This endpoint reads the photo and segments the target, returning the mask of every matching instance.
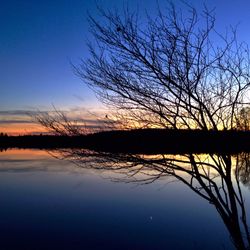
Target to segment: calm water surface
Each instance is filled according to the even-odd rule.
[[[1,202],[0,217],[0,249],[234,249],[229,233],[215,207],[179,181],[173,179],[163,178],[146,185],[138,185],[138,183],[128,183],[113,181],[116,176],[115,173],[82,168],[67,160],[57,159],[45,151],[25,150],[9,150],[0,154],[0,198]],[[242,185],[242,191],[245,197],[247,207],[249,202],[249,189]]]

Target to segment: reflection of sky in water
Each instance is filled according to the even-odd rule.
[[[214,207],[203,200],[178,181],[165,186],[167,181],[163,179],[152,184],[135,186],[135,184],[115,183],[90,170],[82,170],[68,162],[55,159],[47,154],[36,151],[11,151],[0,153],[0,197],[1,201],[0,220],[0,249],[7,249],[65,249],[229,249],[233,248],[230,242],[229,236],[221,220]]]

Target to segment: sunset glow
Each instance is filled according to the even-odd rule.
[[[31,1],[22,2],[13,0],[5,2],[1,5],[0,15],[1,43],[0,47],[1,57],[0,66],[2,70],[0,77],[1,86],[0,97],[0,111],[11,112],[22,110],[28,111],[33,110],[50,110],[53,104],[59,109],[72,109],[77,106],[81,106],[89,110],[97,108],[99,103],[94,94],[79,77],[74,74],[71,63],[78,66],[81,58],[86,59],[89,55],[87,44],[88,39],[91,39],[87,17],[88,12],[98,19],[96,1],[76,1],[72,4],[66,1],[47,1],[43,2]],[[250,44],[250,38],[248,33],[249,19],[249,4],[244,1],[230,2],[224,1],[205,1],[207,7],[212,9],[216,6],[216,28],[223,33],[229,25],[238,25],[238,36],[240,41]],[[16,116],[11,113],[7,122],[0,114],[0,132],[16,135],[20,134],[41,133],[46,131],[41,126],[23,121],[15,122]],[[147,0],[143,1],[128,1],[128,6],[132,9],[138,8],[154,11],[156,4],[152,1]],[[124,1],[99,1],[102,6],[107,9],[117,8],[119,10],[123,8]],[[203,6],[202,1],[190,1],[199,11]],[[106,112],[99,117],[105,118]],[[159,1],[160,6],[164,1]],[[84,114],[81,118],[86,118]]]
[[[0,194],[1,201],[0,218],[0,249],[73,250],[91,249],[104,250],[204,249],[250,250],[250,244],[250,32],[250,1],[206,0],[58,0],[49,1],[9,0],[1,1],[0,18]]]
[[[4,125],[0,125],[0,130],[2,133],[6,133],[9,135],[18,135],[35,134],[45,133],[47,132],[45,129],[45,128],[38,124],[26,123],[18,124],[20,123],[10,123],[12,124]]]

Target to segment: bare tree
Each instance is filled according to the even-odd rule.
[[[241,130],[246,130],[244,131],[250,130],[250,107],[245,107],[240,110],[239,115],[237,118],[237,128]]]
[[[203,12],[199,14],[192,6],[185,4],[185,12],[175,8],[174,4],[169,4],[166,11],[159,7],[157,16],[153,17],[148,16],[141,18],[138,12],[133,12],[126,8],[121,15],[116,12],[108,11],[98,8],[103,20],[99,22],[90,16],[91,32],[96,42],[89,44],[90,58],[82,61],[81,65],[75,69],[83,81],[93,88],[104,103],[113,106],[127,120],[142,127],[160,127],[209,130],[230,129],[237,128],[237,119],[239,112],[248,103],[247,96],[250,84],[249,57],[248,47],[243,43],[238,43],[234,29],[222,36],[215,31],[215,17],[214,12],[204,8]]]
[[[53,110],[49,111],[39,111],[29,114],[34,121],[40,124],[50,133],[55,135],[68,136],[73,136],[86,135],[91,133],[103,131],[116,130],[121,127],[121,125],[118,120],[114,117],[109,117],[107,114],[103,119],[93,113],[87,112],[88,115],[90,115],[91,119],[87,119],[76,117],[75,119],[69,116],[69,111],[63,111],[59,110],[53,105]],[[90,122],[95,124],[87,124]]]
[[[82,135],[87,133],[86,126],[82,125],[83,126],[79,126],[79,122],[69,119],[66,114],[62,111],[57,110],[53,105],[54,110],[50,112],[42,112],[38,111],[36,114],[32,114],[31,116],[35,121],[39,123],[44,127],[51,133],[57,135],[67,136],[78,135]]]
[[[158,15],[153,18],[148,15],[143,19],[135,12],[125,9],[123,14],[98,9],[104,20],[99,22],[90,16],[91,31],[96,43],[89,44],[90,58],[82,61],[81,65],[75,68],[78,75],[91,87],[95,90],[102,102],[114,107],[120,117],[133,126],[184,129],[218,130],[223,129],[240,129],[239,123],[243,120],[241,111],[246,109],[249,104],[248,98],[250,83],[250,62],[248,46],[243,43],[238,43],[235,30],[231,30],[230,34],[221,35],[216,32],[214,12],[205,8],[200,15],[192,6],[185,5],[188,10],[184,13],[170,4],[165,12],[158,8]],[[205,160],[202,155],[189,154],[178,156],[158,155],[154,157],[129,154],[116,154],[75,149],[71,151],[64,151],[63,155],[69,158],[79,165],[96,169],[118,171],[126,176],[126,181],[140,183],[149,183],[163,177],[172,177],[181,181],[203,198],[214,205],[230,233],[237,249],[249,249],[250,237],[244,204],[244,198],[241,191],[240,182],[244,176],[248,177],[249,161],[242,158],[234,158],[228,154],[209,154]],[[55,123],[43,118],[40,122],[46,125]],[[232,166],[235,160],[237,165]],[[66,125],[65,117],[62,117]],[[71,130],[71,126],[65,128]]]

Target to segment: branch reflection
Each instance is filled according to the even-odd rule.
[[[106,152],[97,152],[84,149],[74,149],[70,150],[66,150],[60,150],[60,155],[64,158],[72,161],[80,167],[101,170],[113,171],[120,174],[118,181],[148,184],[164,177],[171,178],[173,177],[182,182],[197,194],[214,206],[218,212],[229,232],[233,243],[236,249],[249,249],[250,243],[250,238],[249,229],[247,223],[247,217],[242,190],[242,185],[250,186],[250,153],[242,153],[237,155],[223,154],[207,154],[198,155],[193,153],[182,155],[141,155],[125,153],[117,154]]]

